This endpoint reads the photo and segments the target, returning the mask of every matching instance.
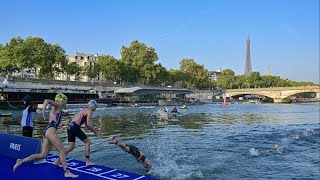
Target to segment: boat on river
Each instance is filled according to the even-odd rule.
[[[0,117],[10,117],[12,114],[13,113],[0,113]]]
[[[166,120],[170,119],[175,118],[177,117],[179,113],[164,112],[158,112],[157,115],[161,120]]]
[[[159,110],[158,110],[156,114],[157,114],[158,118],[160,118],[160,120],[166,120],[170,119],[175,118],[179,115],[179,112],[169,112],[168,108],[164,107],[166,108],[163,108]]]
[[[129,105],[132,107],[140,107],[140,105],[136,103],[134,104]]]
[[[185,105],[184,105],[179,108],[181,109],[187,109],[189,108]]]

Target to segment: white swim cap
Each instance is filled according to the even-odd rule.
[[[97,107],[98,104],[97,103],[95,100],[91,100],[88,102],[88,106],[91,107]]]

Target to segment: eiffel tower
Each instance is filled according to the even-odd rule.
[[[246,75],[251,73],[252,71],[251,61],[250,46],[250,40],[248,35],[246,42],[246,59],[245,70],[244,74]]]

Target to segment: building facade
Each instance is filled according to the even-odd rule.
[[[35,69],[33,68],[24,68],[22,73],[18,71],[12,73],[12,76],[15,77],[30,78],[36,78]],[[41,68],[37,68],[38,73],[40,69]]]
[[[69,63],[70,63],[74,62],[85,71],[88,69],[93,68],[95,65],[98,59],[98,54],[88,54],[80,53],[76,52],[74,56],[67,56],[67,59]],[[60,73],[56,78],[56,80],[67,80],[74,81],[76,80],[85,82],[98,81],[100,80],[100,76],[99,73],[95,79],[91,79],[91,78],[84,74],[81,74],[78,80],[74,75],[69,77],[69,80],[66,74],[64,74]]]
[[[207,75],[210,80],[217,81],[218,78],[221,74],[222,70],[220,69],[219,69],[215,71],[208,71]]]

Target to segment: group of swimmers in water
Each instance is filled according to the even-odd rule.
[[[172,111],[171,109],[171,113],[178,113],[176,106],[173,106]],[[168,108],[166,107],[162,108],[159,110],[162,112],[169,112]]]
[[[87,108],[82,109],[79,113],[75,115],[73,119],[68,125],[67,131],[68,137],[68,147],[65,149],[57,133],[57,129],[61,126],[61,118],[68,99],[66,95],[58,93],[53,100],[45,99],[41,110],[34,107],[31,102],[31,97],[27,95],[22,100],[25,105],[21,122],[23,129],[22,135],[25,136],[32,137],[34,112],[40,113],[45,121],[47,118],[45,112],[47,106],[51,104],[51,110],[48,119],[48,125],[43,132],[42,152],[39,154],[33,154],[25,158],[17,159],[15,164],[13,167],[13,172],[24,163],[35,160],[42,159],[47,157],[52,146],[53,146],[59,151],[59,155],[53,164],[64,168],[64,177],[76,178],[79,176],[72,173],[67,166],[66,159],[67,154],[73,150],[75,146],[76,137],[85,143],[85,156],[86,166],[93,165],[93,164],[90,160],[90,146],[91,142],[85,133],[80,129],[81,125],[85,124],[86,127],[97,136],[101,138],[102,133],[93,127],[92,122],[92,115],[96,110],[98,106],[97,102],[94,100],[89,100]],[[132,154],[136,159],[140,163],[148,170],[150,170],[152,166],[151,162],[137,147],[123,143],[118,139],[113,136],[108,139],[110,144],[114,144],[118,146],[126,152]]]

